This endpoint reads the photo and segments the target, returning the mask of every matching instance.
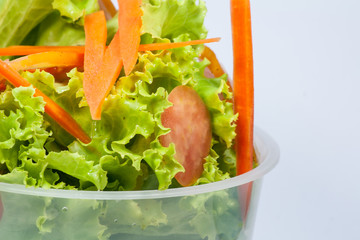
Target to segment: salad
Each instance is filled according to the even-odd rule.
[[[234,141],[239,134],[237,127],[243,117],[239,112],[240,98],[234,95],[227,76],[222,70],[210,47],[221,39],[208,39],[204,22],[206,7],[204,1],[192,0],[119,0],[119,10],[115,10],[110,1],[82,0],[27,0],[22,2],[7,0],[0,2],[0,56],[0,130],[0,182],[23,185],[35,188],[95,191],[111,191],[160,190],[205,184],[230,178],[256,165],[252,157],[252,149],[241,150]],[[119,233],[131,234],[136,231],[117,227],[115,233],[105,216],[113,214],[105,209],[111,208],[97,201],[89,202],[87,208],[95,210],[85,217],[77,211],[77,216],[95,220],[89,224],[100,239],[109,239]],[[206,208],[207,202],[227,201],[229,205],[218,213],[225,216],[230,214],[234,225],[241,226],[241,217],[229,213],[239,208],[236,193],[223,195],[219,193],[205,197],[184,199],[178,204],[185,209],[196,209],[197,204]],[[36,223],[35,231],[40,232],[45,239],[54,239],[61,229],[54,230],[54,223],[63,220],[51,216],[51,207],[62,205],[50,199],[32,218]],[[174,211],[154,202],[152,207],[136,203],[133,208],[151,215],[149,221],[142,219],[140,228],[149,230],[148,237],[158,230],[152,228],[166,223],[166,211]],[[200,214],[185,224],[191,224],[200,238],[217,239],[216,235],[203,234],[202,222],[207,217]],[[236,232],[227,232],[224,225],[221,239],[234,239]],[[238,163],[239,155],[248,154],[247,167]],[[161,231],[170,232],[182,232],[180,223],[178,228],[163,227]],[[120,213],[129,218],[135,217],[128,213]],[[252,119],[245,115],[247,123]],[[244,133],[250,132],[241,128]]]

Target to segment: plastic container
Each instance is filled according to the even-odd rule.
[[[98,192],[63,190],[50,190],[29,188],[19,185],[0,183],[0,239],[19,240],[38,240],[42,239],[57,240],[82,240],[102,239],[117,240],[124,239],[128,240],[141,239],[151,240],[172,239],[177,240],[224,239],[235,240],[233,239],[246,240],[251,239],[262,180],[264,175],[275,166],[279,158],[279,150],[277,145],[263,130],[255,129],[254,144],[257,157],[260,163],[258,167],[247,173],[224,181],[198,186],[160,191],[104,192]]]

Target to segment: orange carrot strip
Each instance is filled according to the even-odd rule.
[[[252,169],[253,159],[253,129],[254,107],[253,67],[252,42],[251,25],[250,2],[249,0],[231,0],[231,16],[233,40],[234,74],[234,93],[235,111],[239,114],[237,122],[236,134],[237,132],[236,141],[237,163],[237,174],[241,174],[247,172]]]
[[[51,117],[62,127],[73,136],[83,142],[87,144],[91,142],[90,138],[81,128],[71,116],[62,108],[51,99],[44,94],[39,90],[35,88],[35,92],[34,96],[38,97],[39,96],[43,98],[46,103],[45,108],[45,112]],[[15,70],[4,61],[0,60],[0,74],[7,79],[10,83],[16,87],[24,86],[25,87],[32,85],[27,81]]]
[[[204,44],[208,43],[219,42],[221,38],[211,38],[207,39],[204,39],[188,41],[183,42],[167,43],[157,43],[147,44],[143,44],[139,46],[139,51],[147,51],[164,50],[168,49],[179,48],[191,45],[195,45]]]
[[[104,101],[114,84],[116,80],[119,75],[123,65],[121,56],[119,51],[120,47],[119,32],[117,32],[111,42],[106,51],[99,71],[97,77],[98,84],[95,86],[98,98],[92,104],[91,113],[93,120],[101,120],[101,108]]]
[[[200,56],[200,59],[207,59],[211,62],[210,63],[205,70],[204,75],[209,78],[218,77],[216,78],[220,77],[225,74],[225,72],[222,67],[216,56],[216,55],[209,47],[205,46],[204,45],[204,49]],[[229,78],[227,78],[227,82],[226,82],[229,88],[230,92],[233,92],[231,83],[230,82]],[[222,94],[219,95],[219,96],[222,101],[224,98]],[[226,101],[233,103],[233,99],[229,100]],[[209,72],[210,70],[210,76],[209,74],[208,70]]]
[[[33,54],[26,56],[10,61],[9,65],[17,71],[21,70],[40,69],[56,67],[70,67],[68,66],[78,67],[83,66],[84,62],[84,54],[82,54],[71,52],[43,52],[39,53]]]
[[[22,45],[18,46],[12,46],[4,48],[0,48],[0,56],[17,56],[33,54],[37,53],[53,51],[60,52],[71,52],[80,54],[84,54],[85,50],[85,46],[29,46]],[[207,39],[195,40],[190,41],[171,43],[163,43],[141,44],[138,50],[139,52],[148,51],[163,50],[183,47],[192,45],[196,45],[208,43],[218,42],[222,38],[211,38]]]
[[[111,0],[100,0],[98,1],[99,3],[100,9],[104,11],[107,20],[115,16],[117,12],[117,11]]]
[[[80,54],[84,54],[85,48],[84,46],[33,46],[19,45],[17,46],[11,46],[3,48],[0,48],[0,56],[17,56],[33,54],[44,52],[49,52],[53,51],[60,52],[71,52]]]
[[[222,67],[216,56],[216,55],[209,47],[205,46],[203,51],[200,57],[202,59],[207,58],[210,62],[211,63],[207,66],[212,73],[213,73],[214,77],[221,77],[225,72]]]
[[[143,0],[118,0],[118,10],[119,14],[118,17],[119,27],[118,31],[119,33],[120,49],[120,53],[123,61],[125,73],[127,75],[129,75],[136,63],[138,58],[138,50],[140,43],[140,36],[142,24],[142,11],[140,7]]]
[[[106,26],[106,21],[105,16],[103,11],[99,11],[92,14],[85,16],[85,24],[84,24],[86,40],[85,41],[85,47],[84,70],[84,76],[83,85],[85,97],[88,103],[92,115],[93,117],[96,111],[94,110],[98,108],[97,104],[99,96],[98,91],[98,87],[100,83],[97,77],[104,55],[106,48],[107,31]]]

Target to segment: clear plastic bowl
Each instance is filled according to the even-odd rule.
[[[64,190],[50,190],[29,188],[19,185],[0,183],[0,238],[12,240],[38,240],[43,239],[58,240],[85,240],[100,239],[119,240],[123,239],[130,240],[140,239],[153,240],[171,239],[178,240],[222,239],[227,240],[247,240],[251,238],[259,196],[263,176],[277,164],[279,157],[279,147],[263,130],[255,129],[254,144],[259,166],[248,173],[226,180],[205,185],[159,191],[155,190],[119,192],[99,192]]]

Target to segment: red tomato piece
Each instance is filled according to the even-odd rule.
[[[175,144],[176,153],[175,157],[184,168],[185,172],[178,173],[175,177],[178,182],[183,186],[189,186],[195,183],[198,178],[200,177],[203,171],[204,158],[208,155],[211,147],[211,141],[212,137],[210,115],[203,101],[196,91],[189,87],[185,86],[178,86],[172,90],[167,99],[174,105],[165,110],[161,117],[163,126],[171,129],[171,132],[160,137],[160,141],[162,145],[168,147],[171,142]]]
[[[4,91],[6,88],[5,82],[4,82],[0,80],[0,92]]]

